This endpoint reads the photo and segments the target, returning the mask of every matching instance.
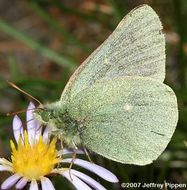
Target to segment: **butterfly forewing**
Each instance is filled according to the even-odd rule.
[[[96,82],[102,80],[111,80],[117,77],[122,76],[136,76],[149,77],[159,81],[163,82],[165,75],[165,43],[164,36],[162,33],[162,26],[159,18],[153,9],[147,5],[143,5],[133,10],[122,20],[114,31],[103,44],[94,51],[77,70],[72,76],[69,81],[62,95],[61,100],[68,95],[72,96],[76,94],[82,90],[92,85]]]

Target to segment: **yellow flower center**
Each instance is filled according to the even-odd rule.
[[[31,180],[36,179],[34,180],[39,180],[41,176],[44,176],[50,174],[50,173],[53,169],[56,163],[58,163],[59,159],[57,156],[57,151],[55,147],[56,143],[56,139],[53,139],[50,144],[47,144],[43,139],[41,135],[40,136],[38,140],[32,145],[29,142],[27,133],[25,130],[24,137],[24,143],[23,143],[21,138],[19,138],[19,140],[17,148],[16,148],[14,143],[12,142],[14,141],[10,141],[12,151],[12,155],[11,155],[13,171],[21,176],[23,176]]]

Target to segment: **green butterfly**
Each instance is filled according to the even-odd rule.
[[[96,49],[80,66],[71,77],[63,92],[59,101],[51,104],[43,105],[41,109],[35,111],[35,115],[42,123],[50,125],[53,134],[61,138],[69,147],[74,148],[81,145],[107,158],[123,163],[142,165],[149,164],[159,156],[164,151],[172,136],[177,125],[178,117],[177,99],[171,88],[163,83],[165,76],[165,38],[162,32],[162,25],[159,18],[153,9],[147,5],[142,5],[132,11],[122,20],[114,31],[103,44]]]

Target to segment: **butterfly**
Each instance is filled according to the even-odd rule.
[[[50,126],[53,134],[61,138],[68,147],[75,148],[78,146],[82,146],[105,157],[118,162],[129,164],[143,165],[151,163],[154,160],[162,153],[168,144],[173,134],[177,124],[178,118],[178,109],[176,96],[172,89],[163,82],[165,78],[165,38],[162,32],[162,24],[156,12],[149,5],[141,5],[133,10],[125,16],[114,31],[103,44],[102,44],[82,63],[70,78],[59,100],[53,103],[41,105],[35,112],[35,117],[43,123]]]

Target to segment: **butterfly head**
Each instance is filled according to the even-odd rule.
[[[47,104],[45,105],[41,105],[35,110],[34,115],[37,120],[44,124],[53,123],[51,122],[55,119],[56,115],[55,117],[57,111],[51,104]]]

